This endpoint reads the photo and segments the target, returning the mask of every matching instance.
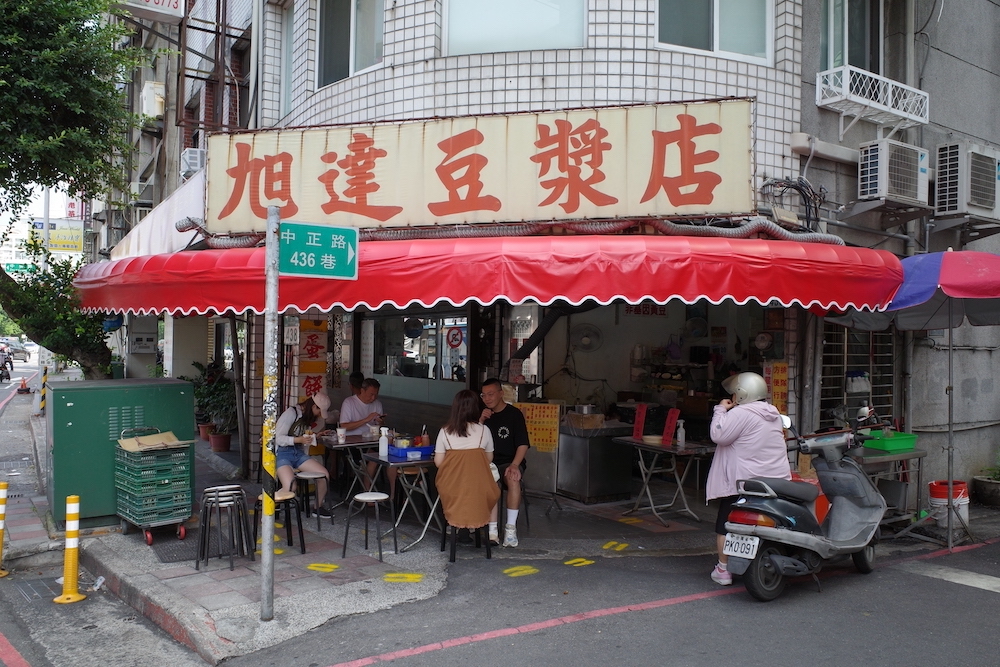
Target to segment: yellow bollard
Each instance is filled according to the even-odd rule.
[[[42,381],[40,393],[40,411],[44,416],[46,409],[46,399],[47,395],[46,388],[48,372],[48,368],[46,365],[43,369]]]
[[[6,576],[10,573],[2,568],[3,562],[3,548],[5,521],[6,506],[8,482],[0,482],[0,579]]]
[[[67,497],[66,506],[66,539],[64,555],[63,594],[54,599],[54,602],[63,604],[75,602],[85,599],[86,595],[78,593],[79,507],[79,496],[73,495]]]

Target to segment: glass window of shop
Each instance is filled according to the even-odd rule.
[[[447,44],[446,51],[451,56],[467,54],[549,49],[583,48],[585,40],[586,1],[582,0],[505,0],[501,3],[494,0],[449,0],[446,5]]]
[[[450,404],[456,391],[466,385],[468,349],[468,321],[465,312],[433,313],[420,312],[370,318],[371,325],[362,328],[362,337],[371,336],[370,345],[362,344],[362,352],[370,350],[372,375],[380,381],[382,395],[434,403]],[[368,360],[362,358],[362,369]]]
[[[319,29],[318,86],[325,86],[377,65],[382,61],[384,38],[384,0],[320,0]]]
[[[659,46],[731,56],[766,65],[771,60],[774,7],[773,0],[660,0],[657,4],[657,39]]]

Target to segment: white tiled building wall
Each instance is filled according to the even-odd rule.
[[[269,4],[266,10],[262,126],[301,126],[516,112],[625,104],[686,101],[731,97],[755,97],[754,146],[757,179],[792,176],[798,172],[798,161],[788,149],[790,133],[799,129],[801,96],[802,8],[800,0],[776,0],[773,42],[774,65],[770,67],[719,57],[655,48],[655,0],[588,0],[586,48],[476,54],[442,57],[444,41],[443,0],[399,0],[387,3],[384,54],[381,66],[316,90],[318,1],[302,0],[295,5],[293,67],[284,69],[281,64],[281,9]],[[291,111],[280,118],[281,73],[290,71],[293,77]]]

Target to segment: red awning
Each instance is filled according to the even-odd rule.
[[[732,239],[716,237],[610,236],[549,236],[436,239],[366,242],[360,244],[358,281],[280,277],[279,306],[281,311],[345,309],[450,304],[535,301],[544,305],[563,299],[575,305],[590,299],[606,304],[620,299],[632,304],[648,300],[663,303],[676,298],[690,304],[705,297],[715,304],[726,300],[788,306],[796,303],[814,310],[873,309],[886,305],[903,279],[900,261],[888,251],[833,245],[757,239]],[[199,314],[264,310],[264,248],[188,251],[91,264],[80,269],[75,281],[86,310],[141,313]]]

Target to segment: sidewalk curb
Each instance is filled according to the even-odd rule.
[[[233,646],[216,635],[213,618],[206,611],[196,610],[182,597],[174,593],[151,574],[142,574],[134,576],[116,571],[106,563],[115,561],[114,554],[99,540],[83,540],[80,550],[80,564],[95,576],[103,576],[108,590],[179,642],[190,648],[210,664],[215,665],[225,658],[232,656]],[[186,610],[183,614],[171,610]]]

